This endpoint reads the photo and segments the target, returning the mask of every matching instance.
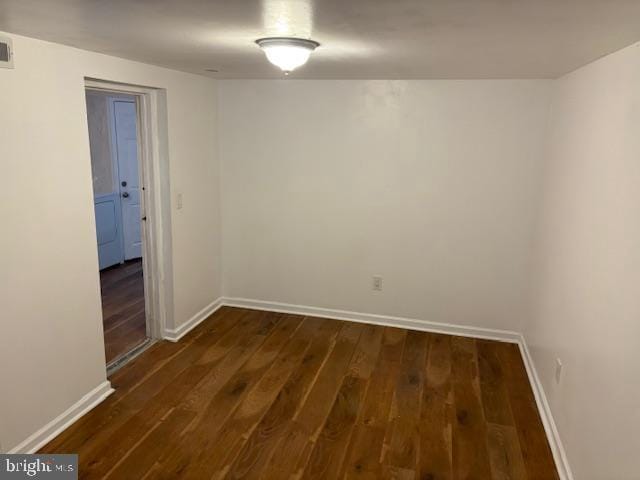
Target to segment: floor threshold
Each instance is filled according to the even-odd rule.
[[[140,355],[149,348],[156,342],[154,339],[147,338],[140,344],[125,354],[115,359],[107,365],[107,377],[111,376],[115,372]]]

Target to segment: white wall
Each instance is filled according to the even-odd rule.
[[[0,371],[2,427],[0,434],[2,449],[9,450],[105,380],[105,371],[89,146],[85,103],[84,76],[166,89],[168,116],[168,143],[172,192],[184,194],[184,209],[172,212],[174,310],[172,327],[180,325],[220,295],[219,204],[219,184],[215,132],[215,83],[209,79],[13,35],[16,70],[0,70],[0,156],[3,184],[0,190],[0,283],[1,326]]]
[[[220,294],[392,315],[525,332],[575,474],[579,479],[633,479],[640,424],[640,364],[635,360],[640,346],[640,215],[640,48],[635,45],[555,81],[219,81],[217,121],[215,83],[208,79],[13,35],[17,69],[0,71],[0,160],[5,184],[0,191],[0,267],[1,339],[0,360],[0,444],[7,451],[105,379],[86,114],[83,84],[84,76],[167,89],[172,202],[177,192],[184,194],[184,209],[172,211],[174,326],[179,326]],[[555,357],[563,360],[566,372],[560,387],[552,381]],[[371,276],[384,276],[384,292],[372,292]],[[541,202],[534,250],[534,218]],[[553,105],[551,126],[546,131],[550,101]],[[221,194],[223,245],[219,243]],[[222,247],[224,288],[220,284]],[[221,173],[216,154],[217,146],[223,163]]]
[[[537,269],[533,301],[534,317],[527,324],[525,333],[576,478],[582,480],[637,479],[640,447],[640,187],[640,43],[600,60],[558,80],[554,88],[548,159],[541,198],[542,207],[536,256]],[[554,381],[555,358],[561,358],[564,365],[564,376],[559,386]]]
[[[431,321],[521,331],[526,311],[533,221],[548,108],[550,82],[543,81],[219,81],[219,135],[223,185],[223,246],[225,295],[407,317]],[[372,276],[380,273],[384,278],[383,292],[372,292]]]

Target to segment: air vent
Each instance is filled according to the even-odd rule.
[[[10,38],[0,36],[0,68],[14,68],[12,42]]]

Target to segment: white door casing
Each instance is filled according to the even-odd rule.
[[[173,324],[173,273],[171,230],[171,211],[169,179],[169,160],[167,138],[167,118],[166,91],[161,89],[117,83],[96,79],[85,78],[85,88],[112,94],[112,98],[122,98],[136,102],[139,169],[141,212],[146,221],[140,222],[142,230],[145,309],[147,320],[148,335],[152,338],[164,338]],[[111,143],[113,151],[113,122],[110,122]],[[119,194],[118,187],[113,189]],[[110,109],[113,102],[108,102]]]

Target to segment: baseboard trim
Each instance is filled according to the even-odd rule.
[[[520,338],[518,342],[523,360],[535,398],[537,406],[547,437],[553,455],[557,470],[561,480],[573,480],[573,476],[568,459],[560,435],[553,417],[549,403],[535,366],[524,336],[520,334]]]
[[[387,326],[437,333],[509,342],[518,344],[535,398],[537,406],[554,459],[561,480],[573,480],[573,475],[545,394],[523,335],[517,332],[440,323],[407,318],[356,312],[258,300],[253,299],[224,297],[221,304],[226,306],[311,316]]]
[[[324,308],[242,298],[225,297],[222,304],[227,306],[294,314],[305,315],[386,326],[390,326],[422,331],[502,341],[513,343],[518,343],[521,335],[516,332],[433,322],[408,318]]]
[[[387,326],[437,333],[509,342],[518,344],[552,453],[561,480],[573,480],[571,469],[545,393],[540,380],[524,336],[517,332],[424,321],[415,319],[316,307],[242,298],[220,297],[205,307],[177,329],[165,329],[164,339],[177,343],[183,336],[224,306],[311,316]],[[83,397],[67,410],[8,452],[9,453],[32,453],[36,451],[105,399],[114,391],[109,381],[105,381]]]
[[[105,381],[84,396],[73,405],[12,449],[7,453],[35,453],[43,446],[67,428],[77,420],[95,407],[115,391],[109,381]]]
[[[177,342],[185,335],[203,321],[207,319],[211,315],[216,312],[219,308],[223,306],[223,298],[221,297],[215,300],[198,312],[186,322],[175,329],[164,329],[163,339],[173,342]]]

